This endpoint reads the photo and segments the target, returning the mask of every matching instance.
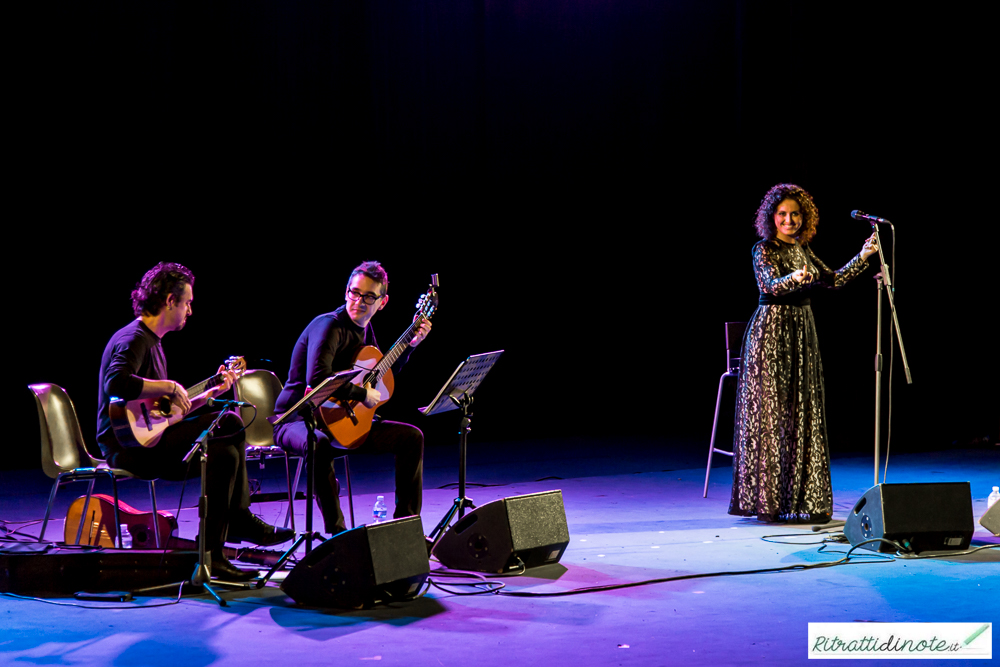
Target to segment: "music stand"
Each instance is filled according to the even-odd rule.
[[[472,413],[468,411],[473,402],[473,393],[503,352],[499,351],[474,355],[461,362],[428,406],[418,409],[424,416],[428,416],[460,408],[462,412],[460,427],[459,497],[455,499],[452,506],[429,536],[432,543],[429,550],[433,550],[457,512],[459,520],[463,517],[465,508],[475,508],[472,500],[466,497],[467,436],[470,430]]]
[[[338,389],[361,373],[363,369],[353,369],[339,372],[327,378],[284,413],[277,417],[267,418],[274,427],[299,415],[306,423],[308,444],[306,455],[307,499],[305,532],[297,539],[275,566],[277,569],[295,549],[306,539],[306,554],[310,553],[313,539],[312,523],[313,515],[314,473],[314,459],[317,440],[315,433],[316,426],[315,411]]]

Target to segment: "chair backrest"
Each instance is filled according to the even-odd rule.
[[[746,328],[748,324],[747,322],[725,322],[727,350],[727,369],[734,372],[739,370],[741,365],[741,356],[742,344]]]
[[[59,385],[44,383],[28,385],[35,398],[38,411],[41,436],[41,455],[43,471],[51,478],[56,478],[61,473],[75,469],[96,466],[97,462],[87,451],[74,405],[64,390]]]
[[[252,408],[241,408],[241,416],[246,424],[255,419],[246,430],[246,445],[250,447],[274,445],[273,434],[273,428],[266,418],[273,415],[276,400],[282,389],[282,384],[275,374],[267,370],[250,370],[243,374],[237,381],[234,389],[237,400],[251,403],[257,407],[256,419]]]

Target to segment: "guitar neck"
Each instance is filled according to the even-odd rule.
[[[408,329],[404,333],[383,357],[373,370],[373,381],[377,382],[393,365],[416,335],[419,329],[420,324],[423,320],[423,315],[412,323]]]
[[[388,372],[420,330],[421,323],[430,318],[437,307],[437,296],[435,290],[438,284],[437,279],[437,273],[432,278],[432,285],[428,292],[419,299],[417,306],[417,315],[403,334],[366,377],[364,384],[372,386]]]
[[[220,384],[224,381],[225,377],[224,375],[220,373],[209,378],[187,389],[187,393],[191,399],[202,394]]]

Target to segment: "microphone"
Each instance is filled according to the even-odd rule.
[[[851,211],[851,217],[857,220],[861,220],[866,221],[872,224],[892,224],[891,222],[883,218],[867,214],[858,210]]]
[[[232,407],[255,407],[251,403],[239,401],[210,398],[206,400],[208,406]]]

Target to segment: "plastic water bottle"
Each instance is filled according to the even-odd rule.
[[[131,549],[133,545],[132,535],[129,532],[127,524],[120,524],[121,544],[122,548],[127,549]]]
[[[992,486],[992,493],[988,496],[987,503],[987,509],[991,508],[994,504],[1000,501],[1000,486]]]
[[[383,496],[379,494],[373,507],[373,515],[374,523],[380,523],[386,520],[387,514],[387,507]]]

